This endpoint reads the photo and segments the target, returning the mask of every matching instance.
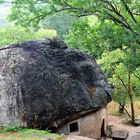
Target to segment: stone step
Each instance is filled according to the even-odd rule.
[[[64,140],[97,140],[95,139],[94,139],[86,137],[80,136],[71,135],[67,136],[68,137]]]
[[[114,130],[116,131],[112,131],[111,138],[113,138],[113,140],[125,140],[128,136],[128,131],[124,130]]]

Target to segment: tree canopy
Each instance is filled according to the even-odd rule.
[[[56,36],[56,31],[52,30],[48,30],[41,28],[36,32],[33,30],[26,29],[20,26],[12,26],[12,25],[8,27],[1,27],[0,30],[0,46],[4,46],[5,45],[19,43],[25,41],[39,39],[41,39],[47,36],[48,37],[52,38]]]
[[[139,34],[140,27],[139,29],[140,21],[140,3],[139,1],[131,0],[66,0],[38,0],[40,1],[32,0],[14,0],[12,5],[12,12],[10,16],[9,15],[9,19],[13,21],[17,24],[19,24],[23,26],[36,26],[42,23],[42,21],[49,15],[53,15],[54,13],[63,12],[61,11],[66,12],[78,18],[83,19],[82,22],[86,21],[84,20],[86,19],[82,17],[88,17],[91,15],[95,15],[93,16],[97,17],[100,22],[97,26],[93,26],[95,27],[88,31],[91,32],[90,34],[87,30],[84,29],[85,30],[84,34],[90,38],[89,34],[94,35],[95,41],[98,40],[102,43],[106,45],[108,50],[112,50],[118,48],[124,49],[127,53],[131,59],[128,60],[134,62],[135,60],[136,64],[136,68],[140,63],[139,58],[140,39]],[[77,31],[79,30],[83,30],[83,28],[91,28],[89,27],[84,27],[87,22],[84,23],[78,22],[79,26],[78,30],[77,29],[78,27],[74,27]],[[92,53],[91,49],[92,50],[97,50],[90,47],[92,45],[88,45],[88,49]],[[133,69],[134,67],[129,62],[129,68]],[[86,39],[86,43],[89,42],[89,39]],[[97,43],[95,47],[99,46]],[[73,31],[77,33],[75,30]],[[96,52],[94,51],[94,55]],[[60,27],[63,26],[62,24]],[[97,28],[99,29],[94,29]],[[94,31],[97,30],[99,31]]]

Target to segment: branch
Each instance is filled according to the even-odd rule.
[[[75,17],[79,17],[77,18],[91,15],[96,15],[97,17],[97,12],[100,12],[98,11],[100,10],[97,11],[97,10],[93,12],[89,12],[89,9],[92,8],[93,9],[94,8],[93,5],[85,9],[81,7],[82,8],[78,7],[75,7],[71,5],[66,1],[64,1],[64,7],[66,7],[61,9],[57,12],[61,11],[68,10],[72,12],[79,12],[77,16]]]
[[[113,73],[116,74],[117,77],[121,82],[126,90],[128,90],[128,89],[124,82],[119,75],[117,75],[112,66],[110,66],[112,70]]]
[[[78,18],[88,16],[93,15],[98,16],[98,14],[94,13],[96,14],[90,13],[85,13],[75,16]]]
[[[139,79],[140,81],[140,76],[136,75],[138,74],[133,73],[135,77]]]
[[[126,4],[124,0],[121,0],[121,1],[125,8],[128,13],[136,25],[137,22],[134,16],[133,15],[133,14],[130,9],[128,5]]]
[[[65,6],[60,9],[55,11],[56,12],[66,11],[75,12],[81,12],[85,9],[82,8],[74,7],[66,2],[67,1],[64,1],[64,5],[62,6]]]
[[[107,17],[115,23],[115,24],[120,25],[124,27],[131,32],[132,32],[132,30],[130,26],[123,21],[115,17],[109,13],[105,11],[104,12],[110,17]]]
[[[56,12],[67,11],[67,10],[71,12],[80,12],[82,10],[78,8],[76,8],[72,7],[74,8],[68,7],[66,7],[55,11]]]
[[[30,19],[28,24],[31,24],[31,22],[36,21],[37,23],[37,24],[47,16],[47,13],[42,13],[44,14],[41,14],[37,16],[33,17],[35,18]]]
[[[124,82],[120,77],[121,76],[117,75],[118,78],[121,82],[127,91],[127,87]]]
[[[136,16],[140,16],[140,13],[133,13],[135,12],[131,13]]]
[[[120,14],[120,13],[116,7],[114,7],[114,4],[113,6],[111,2],[108,2],[108,4],[110,7],[111,8],[106,7],[108,10],[112,12],[120,18],[118,19],[121,23],[122,21],[122,23],[126,29],[130,29],[128,30],[132,32],[131,26],[129,24],[122,14]],[[112,16],[115,18],[113,15]],[[110,13],[110,15],[111,15],[111,14]]]
[[[79,15],[76,17],[80,17],[92,15],[96,15],[97,13],[96,14],[97,11],[94,11],[94,14],[93,12],[89,12],[89,9],[94,7],[91,6],[85,9],[82,7],[75,7],[71,5],[66,1],[64,1],[64,7],[66,8],[61,9],[61,11],[64,10],[68,10],[74,12],[79,12]],[[98,12],[99,12],[100,11],[98,11]]]
[[[134,32],[129,24],[125,18],[118,10],[116,5],[114,1],[103,0],[100,2],[103,2],[105,7],[103,7],[107,10],[104,10],[105,14],[106,14],[111,17],[109,19],[113,21],[114,22],[116,23],[114,24],[120,25],[124,27],[128,30],[133,33]],[[113,16],[112,13],[116,15],[118,17]]]
[[[124,110],[131,119],[132,119],[132,117],[125,107],[120,103],[118,102],[120,106],[124,108]]]
[[[114,0],[111,2],[113,3],[116,10],[118,11],[117,6],[114,1]]]

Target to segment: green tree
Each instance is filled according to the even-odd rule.
[[[139,70],[134,70],[136,71],[131,72],[130,69],[129,70],[127,66],[126,68],[125,62],[128,56],[124,51],[120,49],[117,49],[110,52],[103,53],[101,59],[97,61],[102,67],[103,70],[109,78],[108,77],[109,82],[114,84],[115,86],[114,90],[113,88],[114,95],[114,99],[119,103],[121,111],[122,111],[122,109],[126,111],[126,112],[133,121],[135,121],[135,113],[133,100],[133,96],[137,96],[137,92],[138,94],[140,90],[139,89],[140,82],[138,78],[136,77],[135,73],[139,71],[140,72]],[[128,97],[130,99],[131,109],[131,113],[129,113],[127,109],[125,107],[126,101]],[[138,68],[139,69],[140,67]]]
[[[10,26],[8,27],[2,28],[1,26],[0,31],[0,46],[11,44],[12,44],[25,41],[36,39],[40,39],[44,37],[54,37],[56,36],[56,32],[53,30],[49,30],[43,29],[43,28],[39,30],[36,33],[34,30],[30,29],[26,29],[22,27],[18,26]]]
[[[100,28],[101,24],[97,22],[99,20],[95,17],[89,16],[89,17],[82,19],[78,19],[78,20],[74,22],[73,27],[69,33],[66,37],[66,39],[65,39],[68,45],[73,48],[78,48],[96,57],[97,58],[101,55],[105,48],[105,46],[103,44],[103,39],[100,33]],[[93,25],[89,22],[94,19],[95,21]]]
[[[64,11],[68,11],[75,15],[79,17],[91,15],[95,15],[99,17],[101,19],[108,19],[109,21],[113,21],[116,25],[121,26],[134,35],[140,34],[139,33],[139,23],[138,25],[140,18],[139,19],[140,9],[140,2],[135,0],[66,0],[42,0],[38,1],[32,0],[14,0],[13,3],[13,7],[12,12],[11,19],[16,21],[17,22],[25,21],[23,22],[30,21],[38,22],[43,19],[48,15],[52,14],[56,12]],[[138,38],[136,41],[139,42]],[[25,15],[30,14],[27,16]],[[23,20],[26,19],[26,21]]]
[[[75,18],[71,16],[71,15],[64,12],[58,12],[60,13],[56,13],[53,15],[49,16],[45,19],[43,23],[44,27],[46,27],[48,29],[55,29],[57,32],[57,36],[60,38],[64,39],[64,38],[69,32],[69,31],[72,27],[73,21],[74,23]]]
[[[135,66],[140,65],[140,63],[139,58],[140,58],[137,52],[139,52],[140,44],[139,25],[140,21],[140,1],[128,0],[75,0],[42,0],[38,1],[32,0],[26,1],[28,0],[14,0],[13,3],[12,14],[10,15],[10,19],[16,23],[25,26],[31,24],[29,25],[35,26],[37,25],[49,15],[51,15],[58,12],[65,11],[69,12],[70,13],[79,18],[84,17],[91,15],[97,16],[99,20],[103,22],[103,24],[106,23],[107,27],[103,26],[99,27],[106,30],[106,34],[104,40],[107,38],[106,42],[111,49],[118,48],[126,46],[130,53],[132,54],[128,54],[134,58],[129,59],[132,60],[135,58],[134,62],[139,62]],[[127,65],[128,65],[130,69],[134,69],[136,67],[126,64]],[[110,33],[114,31],[114,34]],[[115,37],[111,38],[115,35]],[[104,33],[104,31],[103,32],[100,33]],[[113,43],[114,45],[111,44]]]

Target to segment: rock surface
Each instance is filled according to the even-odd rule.
[[[65,140],[97,140],[95,139],[90,138],[86,137],[80,136],[69,135],[69,137],[68,135],[66,139],[65,137]]]
[[[125,140],[128,136],[128,131],[124,130],[115,130],[117,131],[112,131],[111,138],[113,138],[115,140],[115,139],[118,140]]]
[[[75,49],[67,48],[68,47],[57,39],[52,40],[46,39],[47,40],[30,41],[19,44],[13,45],[6,47],[0,49],[0,124],[14,124],[27,127],[25,126],[36,128],[47,128],[58,127],[73,117],[68,117],[74,115],[76,116],[88,112],[97,110],[105,106],[110,101],[112,96],[110,87],[103,73],[101,72],[99,67],[96,63],[94,58],[90,56]]]

